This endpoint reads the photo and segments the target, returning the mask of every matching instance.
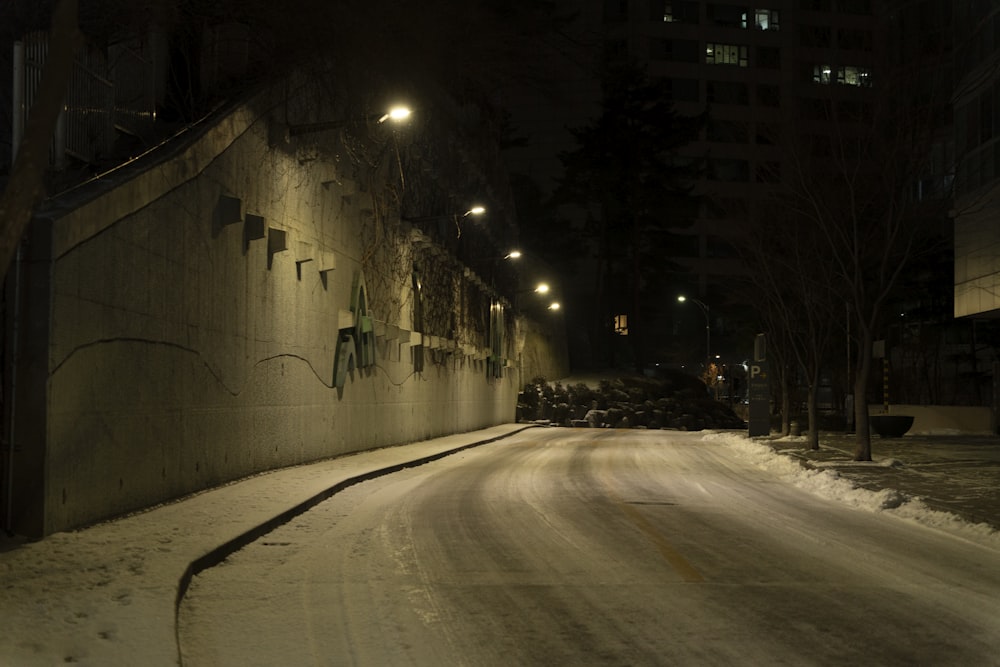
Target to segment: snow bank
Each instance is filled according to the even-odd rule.
[[[924,504],[919,497],[911,497],[894,489],[884,489],[877,491],[860,488],[833,469],[805,467],[799,462],[743,435],[734,433],[713,432],[704,434],[703,440],[724,443],[741,457],[762,469],[770,471],[797,487],[821,497],[848,505],[855,508],[876,513],[882,512],[932,528],[946,531],[962,538],[995,548],[1000,548],[1000,533],[987,524],[979,523],[973,524],[951,513],[931,509]],[[872,465],[881,466],[899,465],[898,461],[891,459]]]

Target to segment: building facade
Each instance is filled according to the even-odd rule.
[[[754,207],[789,170],[786,153],[779,144],[790,133],[826,132],[831,104],[863,99],[871,86],[881,44],[873,3],[865,0],[774,0],[757,4],[684,0],[635,0],[604,3],[607,50],[629,54],[647,65],[650,76],[669,80],[677,110],[689,115],[708,110],[709,121],[700,139],[683,149],[693,160],[704,160],[704,174],[697,191],[708,199],[686,244],[674,258],[693,272],[700,292],[740,270],[732,245]]]
[[[956,50],[955,139],[957,164],[955,214],[954,316],[959,317],[1000,318],[1000,8],[994,2],[955,3],[955,43],[960,47]]]

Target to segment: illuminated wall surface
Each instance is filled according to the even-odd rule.
[[[514,420],[518,376],[510,365],[494,373],[497,360],[488,335],[459,323],[453,339],[427,336],[413,327],[412,244],[404,225],[396,220],[395,235],[378,242],[396,262],[370,260],[371,194],[359,193],[349,168],[312,153],[306,158],[269,115],[248,104],[231,112],[172,154],[96,192],[81,191],[59,200],[33,229],[30,255],[22,265],[24,365],[20,375],[14,495],[15,529],[28,534],[46,534],[134,510],[257,472],[351,452],[470,430]],[[503,354],[513,358],[514,341],[504,341]],[[422,371],[414,367],[414,351],[420,349]]]
[[[1000,169],[1000,104],[996,97],[1000,87],[1000,75],[995,64],[1000,48],[995,36],[1000,30],[1000,16],[994,3],[956,3],[952,6],[955,44],[953,109],[955,149],[954,218],[954,313],[955,317],[970,316],[1000,317]]]
[[[987,204],[969,208],[968,212],[955,218],[955,272],[954,313],[956,317],[976,315],[1000,315],[1000,224],[997,219],[1000,214],[1000,185],[995,185],[990,193]]]

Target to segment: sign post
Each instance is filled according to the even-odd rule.
[[[766,357],[765,334],[758,334],[755,339],[754,352],[754,358],[748,370],[748,390],[749,408],[748,433],[750,437],[770,435],[770,398],[769,371]]]

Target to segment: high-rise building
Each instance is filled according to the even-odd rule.
[[[955,242],[954,313],[956,317],[1000,317],[1000,6],[995,2],[980,0],[955,3],[956,83],[954,98],[955,146],[957,165],[954,230]]]
[[[1000,131],[984,126],[986,107],[993,114],[992,93],[1000,68],[984,64],[994,52],[993,28],[985,16],[996,14],[995,2],[954,2],[950,0],[706,0],[574,0],[587,24],[580,34],[591,35],[594,49],[635,59],[646,68],[650,77],[667,81],[677,110],[684,114],[708,113],[708,120],[697,140],[682,148],[683,155],[703,167],[696,191],[704,197],[694,225],[678,236],[669,259],[687,270],[678,274],[678,284],[720,307],[732,279],[746,267],[739,254],[740,234],[779,185],[786,185],[798,172],[796,151],[815,165],[822,162],[836,132],[856,131],[855,137],[877,137],[871,109],[891,110],[884,117],[907,119],[911,108],[914,128],[921,125],[921,145],[908,148],[906,160],[923,163],[896,195],[929,203],[915,214],[935,217],[941,230],[947,221],[938,213],[954,182],[956,145],[964,159],[965,189],[976,179],[976,202],[981,202],[986,181],[994,183],[1000,196],[1000,159],[993,168],[993,144]],[[964,212],[960,201],[957,236],[960,271],[967,267],[962,248],[972,245],[971,255],[980,266],[976,287],[967,279],[961,289],[992,297],[995,311],[1000,293],[996,268],[982,269],[983,262],[998,260],[996,228]],[[963,78],[951,76],[953,42],[964,43],[966,36],[953,33],[953,14],[967,15],[965,33],[978,35],[968,46]],[[712,333],[726,328],[724,307],[712,308]],[[968,118],[956,118],[958,141],[952,127],[952,93]],[[991,215],[976,207],[980,219]],[[877,172],[877,163],[863,167]]]
[[[755,206],[790,169],[778,138],[793,133],[804,135],[826,132],[832,104],[844,105],[864,100],[875,80],[875,69],[884,45],[872,0],[761,0],[757,3],[683,0],[604,0],[604,20],[607,50],[629,55],[648,65],[649,76],[669,80],[676,108],[687,115],[709,110],[709,120],[699,140],[683,149],[691,158],[703,161],[704,173],[697,190],[707,198],[696,224],[689,231],[689,242],[678,247],[675,260],[692,271],[701,294],[714,282],[740,271],[732,232],[743,224]]]

